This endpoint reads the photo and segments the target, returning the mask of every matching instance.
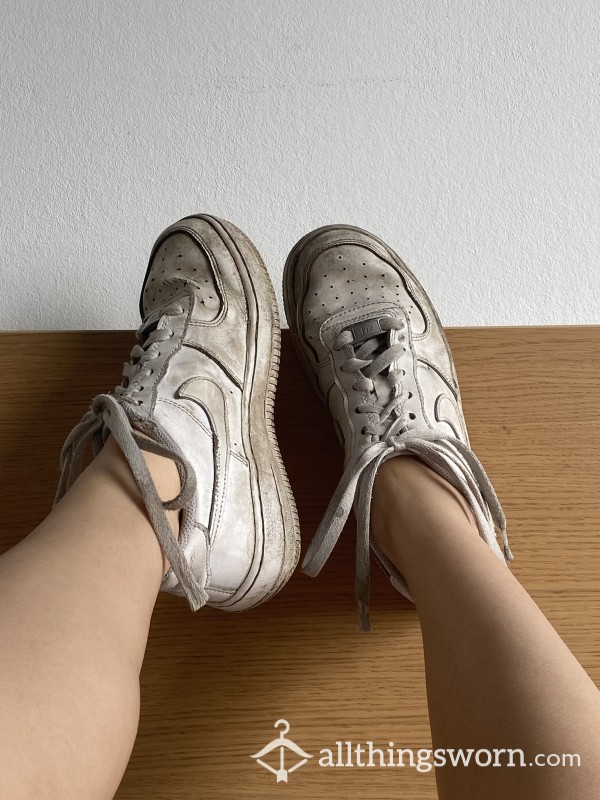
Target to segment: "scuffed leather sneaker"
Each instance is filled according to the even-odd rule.
[[[284,302],[293,343],[306,372],[330,412],[345,453],[345,469],[339,485],[303,560],[302,569],[311,576],[318,574],[333,549],[353,505],[357,518],[357,593],[360,627],[368,631],[369,547],[397,590],[412,600],[407,582],[370,535],[370,508],[374,477],[381,462],[401,454],[416,455],[464,494],[475,515],[480,535],[502,560],[511,560],[504,515],[486,472],[470,448],[453,360],[441,323],[425,291],[396,253],[372,234],[351,226],[328,226],[312,232],[299,241],[289,255],[284,272]],[[495,525],[501,533],[503,550],[497,544]]]
[[[85,447],[92,437],[96,455],[111,433],[128,460],[160,543],[171,566],[160,588],[187,597],[194,610],[205,604],[231,611],[243,610],[267,600],[285,584],[297,564],[300,544],[296,509],[277,444],[272,416],[280,349],[278,310],[271,282],[259,254],[245,235],[230,223],[202,214],[181,219],[162,233],[153,247],[140,298],[142,323],[121,385],[111,394],[100,394],[66,441],[61,456],[62,474],[56,497],[57,502],[80,474]],[[165,504],[160,500],[140,450],[154,451],[177,462],[182,486],[178,498]],[[181,508],[180,539],[176,541],[163,509]]]

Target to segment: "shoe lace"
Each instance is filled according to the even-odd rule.
[[[405,320],[395,317],[385,317],[378,320],[379,331],[361,344],[341,366],[341,372],[356,372],[356,379],[353,385],[354,391],[366,391],[373,394],[376,387],[373,379],[380,374],[385,380],[391,399],[387,404],[365,403],[357,406],[356,411],[363,414],[375,415],[377,422],[370,422],[363,427],[361,434],[369,436],[371,441],[395,435],[405,426],[408,418],[402,414],[402,408],[410,393],[402,391],[402,378],[405,373],[403,369],[389,369],[394,362],[398,361],[405,349],[405,336],[401,336],[397,342],[388,347],[386,331],[405,329]],[[355,333],[350,329],[346,329],[337,337],[334,347],[338,350],[357,342]]]
[[[304,557],[302,569],[307,575],[316,576],[328,560],[354,505],[357,519],[356,560],[356,590],[360,630],[370,630],[369,607],[370,582],[369,553],[371,545],[392,574],[392,583],[410,599],[411,595],[405,579],[370,538],[370,511],[374,480],[378,468],[385,460],[403,453],[416,455],[450,483],[465,496],[474,514],[480,536],[500,558],[509,562],[512,557],[507,538],[505,516],[492,485],[480,461],[464,442],[440,430],[421,426],[412,428],[412,418],[403,412],[403,405],[408,396],[402,389],[402,378],[405,373],[402,369],[388,369],[403,356],[405,337],[388,347],[387,336],[381,334],[391,330],[401,330],[406,324],[401,318],[387,317],[379,320],[380,331],[354,350],[353,342],[357,343],[355,333],[350,329],[341,332],[334,345],[337,350],[350,345],[353,354],[341,364],[342,372],[357,372],[356,390],[374,391],[374,378],[388,370],[384,376],[391,390],[392,398],[387,404],[367,403],[357,407],[357,412],[375,415],[376,421],[365,425],[362,432],[368,439],[364,448],[346,466],[338,486]],[[496,539],[495,526],[500,530],[504,551],[499,548]]]
[[[195,474],[190,464],[174,443],[158,430],[156,434],[162,441],[150,439],[140,433],[134,426],[144,429],[146,422],[133,407],[142,402],[130,396],[132,392],[139,391],[140,387],[130,387],[138,376],[152,374],[147,364],[159,355],[160,343],[173,335],[170,327],[154,328],[158,323],[147,320],[138,331],[138,343],[132,349],[130,362],[124,364],[123,373],[128,385],[115,388],[114,395],[100,394],[93,400],[90,408],[69,434],[62,448],[60,459],[61,473],[54,503],[58,502],[73,484],[83,469],[83,461],[88,444],[92,442],[94,455],[98,454],[111,433],[128,463],[160,545],[193,610],[197,610],[207,602],[209,597],[192,572],[181,543],[187,533],[181,532],[179,540],[175,537],[165,512],[169,510],[191,510],[195,507],[196,485]],[[143,455],[142,451],[153,453],[174,460],[179,473],[181,488],[177,497],[168,501],[161,501]],[[177,303],[161,308],[161,316],[183,313],[183,308]]]
[[[131,397],[131,393],[138,392],[144,388],[137,383],[141,378],[153,375],[153,369],[147,365],[153,360],[160,356],[160,343],[172,337],[175,332],[169,327],[157,328],[159,320],[150,317],[139,328],[137,334],[138,343],[132,348],[129,361],[124,363],[122,373],[123,381],[120,386],[115,387],[114,394],[124,402],[141,405],[143,401]],[[160,318],[180,315],[185,312],[180,303],[171,303],[160,308]]]

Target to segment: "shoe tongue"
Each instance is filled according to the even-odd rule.
[[[390,367],[386,367],[383,371],[370,377],[374,386],[377,405],[385,406],[392,398],[392,389],[388,377]],[[390,347],[391,331],[389,331],[377,338],[380,343],[377,349],[369,357],[374,359]]]
[[[159,307],[148,314],[137,332],[138,343],[143,347],[149,335],[158,329],[164,327],[165,323],[164,307]]]
[[[151,322],[146,323],[139,328],[137,334],[140,345],[143,345],[150,334],[158,328],[158,319],[156,319]]]
[[[382,316],[371,318],[351,325],[347,328],[353,335],[352,345],[356,354],[367,341],[375,340],[378,346],[364,357],[373,360],[388,349],[393,342],[394,330],[384,330],[381,325]],[[389,367],[385,367],[384,371],[369,377],[373,383],[376,402],[384,407],[392,398],[392,390],[388,379]]]
[[[381,325],[382,316],[378,316],[349,325],[344,329],[351,332],[353,336],[352,344],[355,348],[362,343],[374,337],[389,334],[389,331],[384,331]]]

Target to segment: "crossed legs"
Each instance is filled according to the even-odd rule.
[[[0,764],[0,796],[26,800],[44,795],[47,800],[106,800],[114,795],[130,756],[139,719],[139,677],[151,616],[165,563],[126,463],[111,439],[47,519],[28,537],[0,558],[0,635],[6,644],[0,664]],[[440,800],[487,798],[592,800],[600,766],[600,693],[526,592],[479,538],[470,511],[460,494],[415,458],[404,456],[385,462],[376,479],[372,513],[373,531],[381,546],[408,579],[422,623],[433,743],[436,748],[521,748],[527,756],[539,753],[579,753],[581,768],[445,768],[437,771]],[[145,453],[152,474],[163,500],[176,495],[180,485],[173,463]],[[177,515],[170,511],[172,528],[177,531]]]

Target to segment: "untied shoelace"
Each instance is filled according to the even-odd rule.
[[[142,402],[132,397],[128,386],[118,386],[113,394],[100,394],[93,401],[90,408],[69,434],[63,446],[60,458],[61,474],[54,503],[59,501],[81,473],[86,449],[91,439],[95,456],[101,450],[110,432],[123,453],[138,487],[159,543],[193,610],[197,610],[207,602],[208,596],[193,574],[181,545],[174,535],[164,511],[185,509],[194,500],[196,489],[196,478],[191,466],[181,453],[175,452],[172,448],[145,437],[131,425],[136,422],[135,405]],[[138,332],[138,340],[143,340],[143,344],[136,344],[131,352],[130,362],[124,364],[123,375],[128,382],[152,374],[148,363],[157,356],[159,343],[171,337],[172,331],[168,328],[152,328],[147,319]],[[182,487],[176,498],[164,502],[160,498],[141,451],[151,452],[171,459],[176,463]],[[182,306],[176,302],[161,308],[160,316],[184,313]]]
[[[374,481],[377,470],[384,461],[402,453],[412,453],[420,458],[464,495],[473,511],[481,537],[499,557],[507,561],[512,559],[507,537],[505,516],[492,485],[480,461],[464,442],[438,429],[410,427],[411,418],[401,410],[408,395],[402,391],[403,369],[388,369],[387,377],[393,398],[384,407],[374,404],[365,404],[356,408],[359,412],[375,414],[379,423],[366,425],[362,431],[372,439],[357,458],[347,464],[338,486],[304,557],[302,569],[307,575],[316,576],[328,559],[354,506],[357,518],[356,563],[356,592],[359,614],[359,625],[362,630],[370,630],[369,607],[370,581],[369,557],[370,541],[370,511]],[[343,372],[353,372],[358,376],[353,389],[371,391],[374,387],[372,379],[400,359],[404,348],[402,340],[387,347],[378,355],[372,357],[381,344],[376,336],[362,344],[341,366]],[[399,330],[405,327],[405,321],[397,317],[383,317],[378,321],[382,331]],[[354,342],[352,331],[344,330],[337,338],[335,348],[340,349]],[[500,530],[503,546],[503,553],[498,546],[494,526]]]

